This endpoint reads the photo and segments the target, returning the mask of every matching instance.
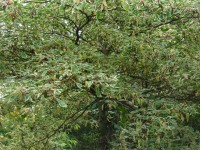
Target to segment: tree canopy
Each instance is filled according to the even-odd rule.
[[[2,97],[0,99],[0,147],[5,150],[16,149],[38,150],[43,149],[47,150],[82,149],[98,149],[102,150],[111,149],[127,150],[136,149],[140,150],[171,149],[187,149],[196,150],[200,148],[200,58],[200,10],[200,2],[196,0],[144,0],[50,0],[5,0],[0,5],[0,77]]]

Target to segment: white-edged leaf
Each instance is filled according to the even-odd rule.
[[[67,106],[67,105],[63,100],[57,99],[57,101],[60,107],[62,107],[66,108]]]

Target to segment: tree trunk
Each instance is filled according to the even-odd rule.
[[[110,146],[109,142],[112,140],[113,132],[113,126],[112,122],[108,121],[108,111],[109,109],[106,103],[100,103],[99,106],[99,119],[100,119],[99,121],[100,125],[99,132],[100,136],[99,141],[100,139],[99,144],[99,146],[100,150],[108,150]]]

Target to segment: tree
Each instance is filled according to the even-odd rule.
[[[1,147],[5,149],[99,149],[170,149],[198,149],[200,145],[199,128],[194,122],[200,112],[199,106],[200,92],[199,75],[200,77],[199,66],[199,5],[198,1],[179,0],[175,2],[169,1],[129,1],[125,0],[101,1],[63,1],[59,0],[41,1],[28,1],[17,1],[2,6],[0,41],[1,79],[5,86],[1,89],[4,96],[1,100]]]

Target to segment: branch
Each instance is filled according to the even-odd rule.
[[[22,3],[43,3],[41,4],[46,3],[52,2],[50,1],[52,0],[47,0],[45,1],[25,1]]]
[[[35,143],[40,142],[46,140],[47,140],[56,134],[63,126],[67,124],[71,124],[73,122],[77,121],[87,110],[90,106],[94,105],[97,101],[95,100],[93,101],[84,108],[77,112],[66,118],[65,119],[57,128],[49,132],[46,137],[43,138],[39,140],[34,142]],[[68,120],[72,119],[71,121],[67,122]],[[77,116],[75,115],[80,114]]]
[[[139,34],[147,32],[146,31],[158,28],[164,25],[170,24],[174,22],[179,21],[183,19],[189,19],[187,20],[192,19],[200,19],[200,16],[193,16],[189,17],[181,17],[173,19],[169,21],[166,21],[162,23],[148,27],[147,29],[139,31],[135,33],[133,32],[128,35],[130,36],[134,35],[133,34],[137,36]]]

